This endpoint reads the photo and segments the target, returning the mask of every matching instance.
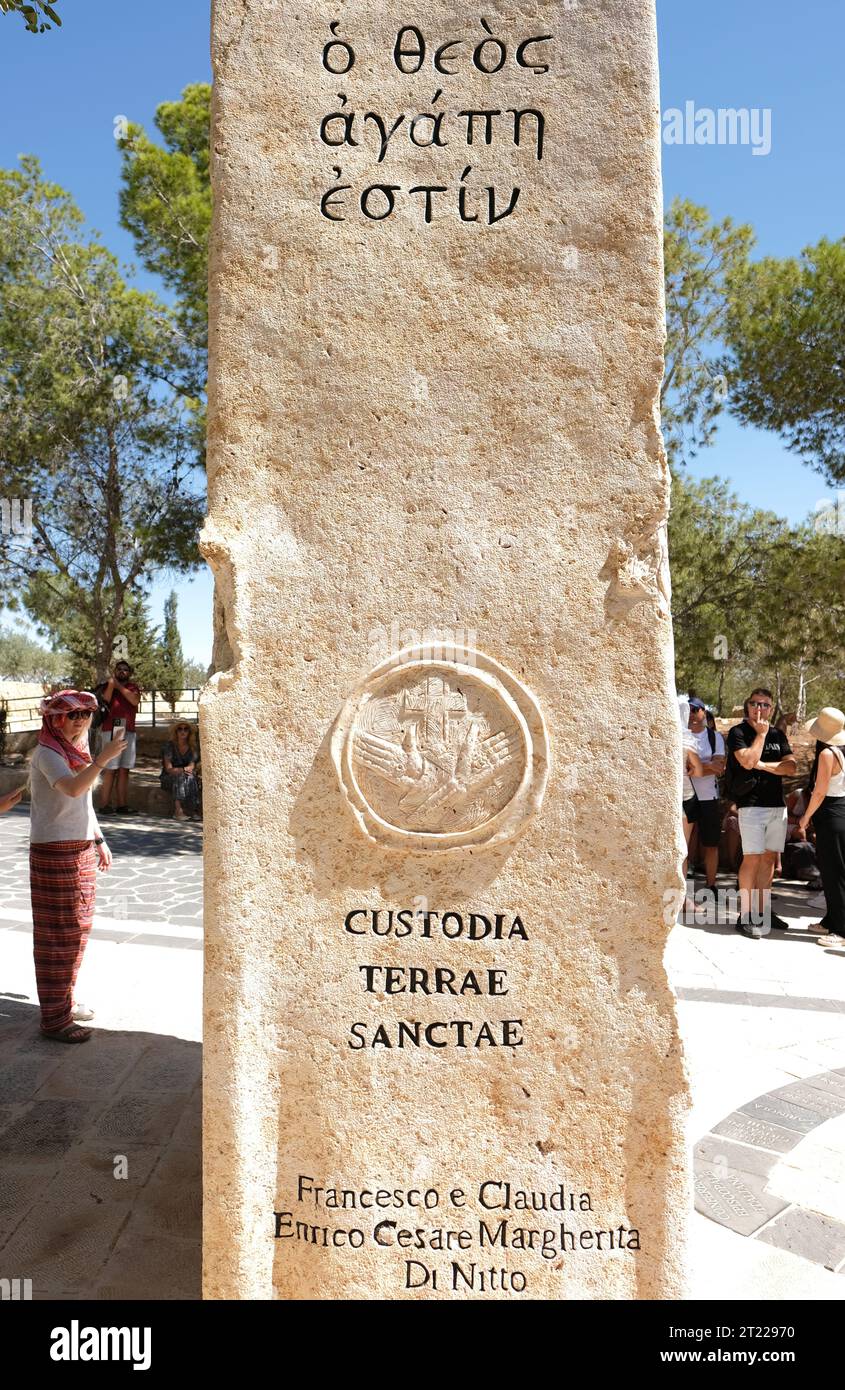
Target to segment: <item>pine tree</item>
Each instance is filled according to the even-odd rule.
[[[172,590],[164,606],[164,626],[159,648],[159,684],[161,692],[169,702],[174,712],[176,703],[184,688],[184,659],[177,619],[177,594]]]

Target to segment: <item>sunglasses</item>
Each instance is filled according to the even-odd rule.
[[[183,732],[190,733],[190,726],[178,726],[175,732]]]
[[[93,711],[78,710],[69,712],[64,716],[69,720],[74,721],[78,721],[90,718]]]
[[[749,704],[751,708],[771,709],[773,705],[769,702],[755,701],[750,701]]]

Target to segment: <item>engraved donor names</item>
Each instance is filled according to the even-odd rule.
[[[601,1255],[640,1250],[640,1231],[624,1224],[596,1228],[592,1192],[571,1189],[561,1182],[547,1188],[528,1188],[506,1177],[487,1177],[472,1183],[346,1186],[298,1173],[294,1198],[273,1211],[273,1239],[302,1250],[343,1252],[353,1261],[358,1253],[390,1252],[396,1257],[396,1271],[401,1289],[424,1291],[424,1296],[454,1291],[485,1293],[499,1291],[531,1294],[532,1266],[564,1270],[567,1256],[585,1252]]]

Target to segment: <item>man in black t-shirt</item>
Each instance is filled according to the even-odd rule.
[[[741,913],[736,928],[748,936],[760,938],[773,927],[786,930],[789,925],[770,911],[770,893],[775,864],[785,845],[787,825],[787,815],[782,778],[796,774],[797,765],[786,735],[770,725],[775,702],[770,690],[758,687],[744,704],[745,719],[729,731],[726,745],[728,761],[726,793],[737,805],[743,856],[739,871]]]

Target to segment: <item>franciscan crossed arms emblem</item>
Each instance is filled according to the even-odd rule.
[[[499,790],[518,777],[517,759],[521,741],[517,728],[491,730],[489,718],[479,709],[473,709],[459,681],[451,682],[440,675],[423,677],[414,688],[364,704],[354,737],[353,754],[355,765],[393,788],[403,823],[419,828],[440,828],[447,822],[453,829],[474,823],[473,807],[482,812],[491,810],[490,799],[481,795]],[[374,731],[389,728],[389,734]]]
[[[332,753],[345,794],[367,837],[396,848],[441,850],[466,848],[511,838],[539,805],[547,776],[547,742],[544,724],[534,699],[506,670],[478,652],[468,653],[466,662],[429,658],[425,646],[403,650],[376,668],[346,704],[333,732]]]

